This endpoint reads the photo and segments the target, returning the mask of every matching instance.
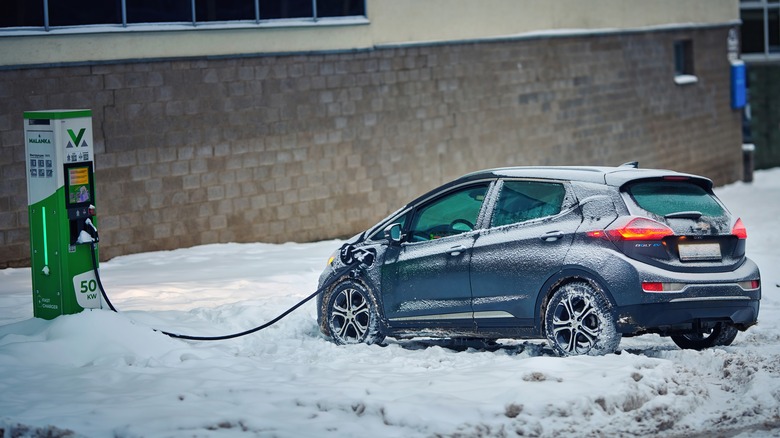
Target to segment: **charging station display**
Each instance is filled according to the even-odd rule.
[[[69,204],[79,204],[91,201],[91,192],[89,178],[90,170],[88,166],[80,166],[68,168],[68,187],[67,191]]]
[[[92,110],[25,111],[24,116],[30,238],[34,316],[49,319],[60,315],[77,313],[86,308],[100,308],[101,304],[92,263],[93,254],[97,257],[96,241],[95,192],[93,168]]]

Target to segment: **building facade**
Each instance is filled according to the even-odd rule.
[[[743,58],[747,64],[750,103],[745,112],[745,142],[755,144],[755,162],[757,168],[767,168],[780,166],[780,2],[771,0],[741,0],[740,5],[742,23],[742,46]]]
[[[642,167],[661,167],[707,175],[720,184],[741,178],[742,113],[730,106],[730,69],[727,40],[740,25],[737,0],[668,0],[654,3],[620,0],[536,2],[529,0],[493,0],[487,3],[464,0],[375,0],[329,4],[333,8],[301,10],[300,2],[277,2],[276,16],[262,16],[264,0],[237,12],[208,12],[208,2],[195,2],[192,22],[138,24],[129,19],[132,0],[123,0],[111,23],[79,23],[49,16],[41,27],[34,21],[0,22],[0,160],[0,267],[29,263],[22,112],[62,108],[92,108],[101,258],[210,243],[307,241],[347,236],[371,225],[415,196],[464,173],[487,167],[514,165],[614,165],[638,159]],[[239,18],[200,22],[200,17]]]

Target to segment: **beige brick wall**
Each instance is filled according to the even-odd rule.
[[[550,164],[587,164],[612,165],[638,159],[643,167],[662,167],[708,175],[718,183],[734,182],[740,175],[741,118],[729,105],[729,68],[725,51],[727,27],[715,27],[570,37],[532,38],[481,43],[426,45],[340,53],[185,60],[6,70],[0,72],[0,266],[23,265],[29,260],[22,112],[60,108],[92,108],[96,157],[97,202],[101,235],[101,257],[219,242],[306,241],[346,236],[365,228],[420,193],[467,172],[491,166]],[[680,86],[673,83],[673,41],[683,38],[693,39],[697,84]]]

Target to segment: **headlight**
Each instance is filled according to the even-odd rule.
[[[328,259],[327,264],[327,266],[332,266],[332,265],[334,261],[337,257],[339,253],[339,250],[335,250]]]

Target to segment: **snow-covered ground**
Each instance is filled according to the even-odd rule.
[[[312,292],[327,258],[340,242],[305,244],[226,244],[120,257],[100,265],[104,285],[121,314],[97,310],[47,321],[33,318],[29,269],[0,269],[0,432],[0,436],[56,436],[71,431],[78,437],[225,437],[229,436],[294,437],[426,437],[430,436],[489,437],[536,436],[780,436],[780,175],[780,169],[757,172],[753,185],[738,183],[717,189],[717,193],[748,228],[748,254],[762,269],[763,298],[759,325],[739,335],[732,346],[700,352],[678,350],[671,341],[654,335],[622,340],[622,353],[603,357],[555,358],[543,341],[507,341],[494,348],[466,348],[441,342],[390,340],[385,346],[336,346],[319,334],[311,301],[273,327],[246,337],[220,342],[190,342],[171,339],[149,327],[195,335],[218,335],[243,330],[269,320]]]

